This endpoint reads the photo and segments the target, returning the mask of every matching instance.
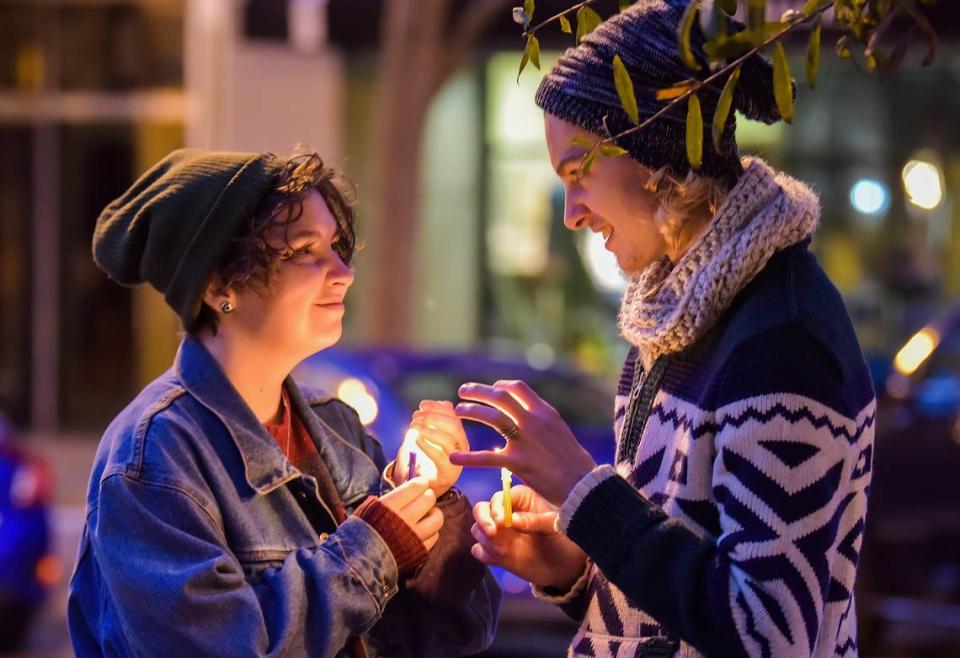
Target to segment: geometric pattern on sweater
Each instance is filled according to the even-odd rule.
[[[864,522],[870,479],[876,403],[872,396],[862,409],[841,411],[807,396],[793,393],[767,393],[734,401],[712,410],[671,394],[662,387],[654,398],[633,462],[616,464],[617,472],[669,515],[685,522],[695,533],[713,540],[729,561],[729,609],[725,611],[750,656],[853,656],[857,655],[853,584]],[[588,586],[586,616],[570,648],[570,656],[634,656],[641,644],[667,635],[655,620],[637,607],[594,566]],[[628,358],[618,390],[615,413],[615,430],[619,443],[626,419],[633,365]],[[679,656],[700,656],[696,650],[681,642]]]

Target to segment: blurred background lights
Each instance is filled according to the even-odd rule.
[[[864,178],[857,181],[852,187],[850,193],[850,201],[852,205],[858,212],[869,215],[875,215],[883,213],[889,206],[890,197],[887,187],[880,180]]]
[[[369,426],[378,416],[378,403],[367,387],[361,380],[354,378],[346,378],[338,385],[337,394],[338,398],[356,410],[362,423]]]
[[[894,362],[895,368],[901,375],[911,375],[928,358],[939,343],[940,337],[938,333],[931,328],[927,327],[919,331],[905,344],[897,354]]]
[[[932,210],[940,204],[943,198],[943,178],[939,168],[933,163],[921,160],[911,160],[903,167],[902,176],[905,190],[911,203],[925,210]]]
[[[582,232],[578,244],[578,249],[587,272],[595,287],[603,293],[620,295],[626,290],[626,282],[614,255],[605,248],[605,244],[602,234],[590,232]]]

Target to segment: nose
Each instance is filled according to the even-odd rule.
[[[353,269],[343,262],[342,258],[336,257],[335,262],[331,268],[328,275],[328,281],[331,286],[348,288],[353,283],[354,277],[354,273]]]
[[[564,224],[566,228],[572,231],[576,231],[584,228],[587,224],[589,213],[586,207],[568,192],[566,192],[564,202]]]

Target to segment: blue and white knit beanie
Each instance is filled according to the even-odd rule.
[[[691,77],[706,78],[710,73],[704,47],[705,37],[697,24],[692,31],[691,51],[702,69],[693,72],[683,64],[677,44],[678,25],[689,0],[639,0],[631,6],[602,23],[575,48],[568,49],[538,87],[535,101],[545,111],[600,136],[620,133],[633,125],[621,107],[614,83],[613,56],[619,54],[632,78],[641,121],[663,108],[667,101],[657,101],[655,91],[676,85]],[[684,177],[690,169],[685,146],[686,103],[681,103],[649,126],[618,141],[636,161],[654,170],[668,165],[676,176]],[[699,173],[733,184],[743,172],[736,143],[734,113],[730,112],[719,152],[715,151],[710,134],[710,127],[725,79],[719,79],[698,93],[704,118],[703,160]],[[757,55],[744,62],[734,98],[734,107],[749,118],[771,124],[781,119],[774,97],[772,66],[766,58]],[[728,34],[744,30],[743,24],[729,18]]]

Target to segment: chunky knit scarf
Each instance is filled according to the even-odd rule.
[[[658,356],[682,350],[707,332],[748,282],[760,272],[774,253],[813,234],[820,214],[818,197],[808,186],[784,174],[775,172],[759,158],[744,157],[743,164],[745,170],[704,232],[674,265],[666,256],[631,278],[620,308],[619,323],[623,336],[638,349],[644,366],[648,369]]]

